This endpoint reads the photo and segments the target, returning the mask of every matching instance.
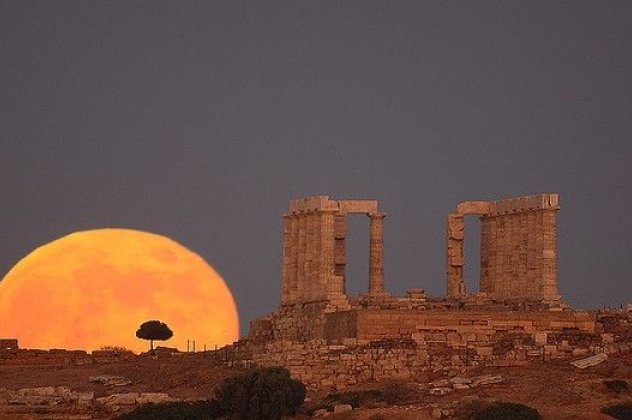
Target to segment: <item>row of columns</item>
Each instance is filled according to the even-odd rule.
[[[346,234],[346,215],[336,210],[315,210],[303,212],[289,213],[283,216],[283,252],[282,275],[282,303],[293,303],[305,301],[338,299],[345,296],[344,271],[346,260],[344,245]],[[383,222],[385,213],[369,213],[369,295],[384,294],[384,267]]]
[[[541,195],[502,200],[497,202],[465,202],[458,205],[456,212],[447,216],[447,298],[458,299],[467,296],[467,292],[464,277],[464,265],[463,244],[465,236],[465,215],[478,215],[481,220],[481,263],[479,290],[490,298],[500,300],[517,298],[536,299],[552,301],[561,299],[557,291],[556,213],[559,208],[558,194],[543,194]]]
[[[557,289],[556,246],[556,210],[546,209],[540,209],[515,214],[481,217],[481,274],[480,291],[496,299],[509,299],[515,297],[542,299],[550,301],[559,300]]]

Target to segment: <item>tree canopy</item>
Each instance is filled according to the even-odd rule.
[[[151,321],[144,322],[136,332],[136,337],[150,341],[150,350],[153,351],[153,341],[156,340],[161,340],[159,341],[167,340],[173,336],[173,332],[167,325],[167,324],[157,320],[149,320]]]

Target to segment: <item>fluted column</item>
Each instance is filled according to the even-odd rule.
[[[295,214],[291,214],[289,218],[290,236],[290,245],[288,248],[289,252],[288,277],[289,284],[288,297],[289,302],[294,302],[297,300],[298,290],[297,276],[298,264],[298,239],[299,235],[298,216]]]
[[[541,297],[546,300],[560,300],[557,289],[557,274],[556,229],[556,209],[552,210],[541,210],[542,216],[542,232],[543,238],[542,261],[542,282]]]
[[[346,258],[346,249],[345,245],[347,230],[347,215],[336,213],[334,216],[334,282],[335,284],[334,289],[335,293],[345,294],[346,292],[345,278]]]
[[[334,245],[335,241],[334,234],[334,218],[335,211],[320,211],[320,245],[321,249],[320,268],[321,282],[328,296],[336,292],[335,287],[334,268],[335,264],[334,259]]]
[[[311,212],[307,212],[304,216],[306,220],[305,227],[305,235],[306,239],[305,252],[304,277],[305,291],[305,300],[309,301],[313,300],[315,292],[314,288],[315,288],[313,272],[314,250],[314,214]]]
[[[307,242],[306,233],[306,221],[307,223],[306,215],[302,213],[298,215],[298,238],[297,261],[296,275],[297,291],[297,301],[304,301],[306,297],[306,284],[305,273],[306,251]]]
[[[463,254],[463,243],[465,231],[465,224],[462,215],[456,214],[449,214],[447,220],[447,297],[453,299],[461,297],[466,294],[465,285],[463,277],[463,267],[464,263]]]
[[[287,214],[283,214],[283,246],[282,269],[281,303],[286,303],[290,300],[291,288],[291,283],[290,274],[292,262],[291,261],[291,242],[292,238],[291,215]]]
[[[373,295],[384,293],[384,257],[383,234],[383,221],[386,214],[380,213],[370,214],[369,213],[370,223],[369,268],[369,294]]]

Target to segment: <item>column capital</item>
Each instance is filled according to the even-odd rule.
[[[368,213],[367,216],[371,219],[382,219],[386,217],[387,215],[387,213],[379,212],[377,213]]]

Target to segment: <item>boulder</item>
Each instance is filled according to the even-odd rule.
[[[453,390],[450,388],[431,388],[429,391],[430,395],[440,396],[445,395],[451,392]]]
[[[441,419],[443,415],[442,412],[443,411],[439,408],[434,408],[431,412],[431,417],[434,419]]]
[[[439,380],[432,382],[428,385],[433,388],[440,388],[449,386],[450,382],[448,379],[439,379]]]
[[[454,384],[452,385],[459,384],[471,384],[472,382],[472,380],[468,378],[456,377],[454,377],[450,379],[450,383]]]
[[[94,401],[94,393],[92,392],[78,392],[73,394],[76,402],[76,406],[80,409],[86,409],[92,406],[92,405]]]
[[[503,379],[501,375],[484,375],[474,379],[473,384],[475,386],[481,385],[485,385],[499,383],[503,382]]]
[[[17,391],[17,395],[22,396],[48,397],[52,397],[57,396],[57,388],[50,386],[48,387],[26,388],[21,389]]]
[[[570,364],[580,369],[584,369],[592,366],[596,366],[602,363],[608,359],[608,355],[604,353],[600,353],[583,359],[580,359],[575,361],[571,361]]]
[[[136,399],[137,404],[160,403],[165,402],[172,401],[168,394],[164,393],[141,393]]]
[[[353,407],[349,404],[339,404],[334,406],[334,411],[333,409],[334,414],[349,412],[353,410]]]

